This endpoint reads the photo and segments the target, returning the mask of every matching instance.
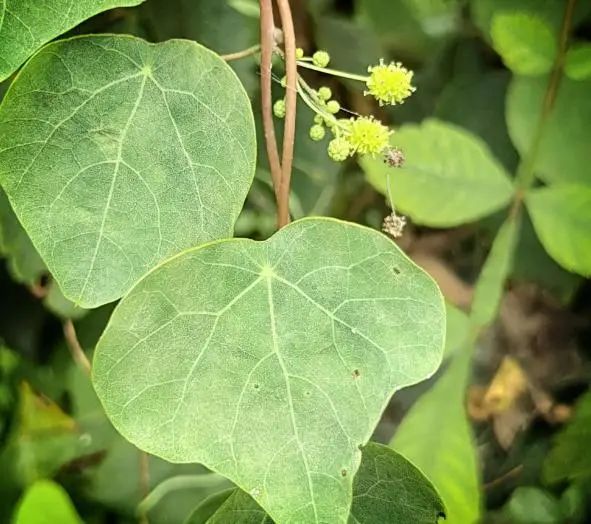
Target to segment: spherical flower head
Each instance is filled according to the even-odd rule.
[[[368,70],[370,74],[366,82],[367,88],[365,95],[370,94],[378,100],[380,106],[401,104],[417,89],[411,84],[414,73],[403,67],[400,62],[385,64],[381,59],[380,64],[369,68]]]
[[[323,68],[327,67],[330,61],[330,55],[325,51],[317,51],[313,54],[312,58],[313,60],[313,64],[318,67]]]
[[[330,88],[325,86],[322,86],[318,91],[318,96],[321,100],[326,102],[330,100],[332,96],[332,92]]]
[[[274,113],[277,118],[284,118],[286,114],[286,107],[285,100],[281,99],[275,102],[273,108]]]
[[[304,58],[305,54],[303,49],[301,48],[296,48],[296,59],[299,59],[297,60]]]
[[[331,159],[337,162],[341,162],[347,159],[351,153],[351,146],[347,139],[340,137],[332,139],[328,146],[328,154]]]
[[[329,100],[326,105],[326,108],[328,112],[332,114],[336,114],[340,111],[341,107],[338,101],[334,100]]]
[[[393,132],[390,130],[379,121],[371,117],[360,117],[356,119],[351,119],[347,132],[347,139],[353,152],[363,155],[370,155],[374,156],[383,152],[389,145],[389,138]]]
[[[316,124],[310,128],[309,137],[314,141],[319,141],[323,140],[326,134],[326,130],[325,130],[324,126]]]

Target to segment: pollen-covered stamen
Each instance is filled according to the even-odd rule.
[[[411,84],[414,73],[403,66],[400,62],[385,64],[383,60],[379,60],[381,64],[367,68],[370,75],[366,81],[367,89],[364,94],[371,95],[376,98],[381,106],[387,104],[392,105],[401,104],[417,89]]]
[[[364,155],[370,155],[374,156],[383,152],[389,145],[389,139],[393,131],[371,116],[369,117],[361,117],[350,120],[345,131],[345,135],[351,147],[352,152]]]

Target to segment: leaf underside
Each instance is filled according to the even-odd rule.
[[[227,477],[255,498],[276,522],[346,523],[351,503],[353,478],[358,468],[361,453],[393,392],[430,376],[440,363],[445,329],[444,303],[435,283],[382,234],[360,226],[329,219],[303,219],[292,224],[264,242],[238,239],[222,241],[186,252],[164,263],[142,280],[118,306],[96,350],[93,369],[95,387],[109,417],[123,435],[140,448],[174,462],[199,462]]]
[[[130,36],[89,36],[60,41],[46,46],[29,62],[12,85],[0,109],[0,180],[21,222],[67,298],[85,307],[95,307],[120,298],[139,278],[165,258],[180,251],[211,240],[230,236],[253,177],[256,148],[253,117],[248,98],[236,76],[217,55],[193,42],[177,40],[155,45]]]

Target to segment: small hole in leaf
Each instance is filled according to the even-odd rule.
[[[393,272],[397,275],[401,274],[401,270],[396,267],[394,267],[393,270]]]
[[[260,387],[261,386],[257,383],[254,383],[253,385],[254,389],[259,389]]]
[[[310,397],[311,395],[311,391],[307,390],[306,392],[305,390],[305,395],[306,397]]]
[[[341,472],[341,476],[346,477],[347,475],[347,471],[346,469],[342,469]]]
[[[360,371],[358,369],[354,369],[352,374],[354,378],[358,378],[360,375]]]

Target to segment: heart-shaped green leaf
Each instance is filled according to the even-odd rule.
[[[143,0],[3,0],[0,4],[0,81],[4,80],[13,72],[35,51],[44,44],[67,31],[86,19],[106,10],[118,7],[134,6],[140,4]]]
[[[120,432],[139,448],[175,462],[198,462],[228,477],[252,496],[276,522],[345,523],[351,503],[353,478],[360,463],[361,448],[369,439],[391,395],[400,388],[420,381],[432,374],[441,362],[445,328],[444,303],[436,284],[384,235],[360,226],[327,218],[298,220],[264,242],[238,239],[220,241],[184,252],[154,269],[119,303],[97,347],[93,367],[95,387],[109,417]]]
[[[363,449],[360,469],[355,477],[353,489],[354,497],[348,524],[398,524],[402,523],[423,524],[436,524],[445,513],[444,505],[430,481],[410,462],[390,448],[376,443],[370,443]],[[219,496],[219,508],[213,513],[208,505],[217,499],[210,499],[193,513],[187,524],[265,524],[273,524],[272,520],[248,494],[240,490],[235,490],[229,497],[226,491]]]
[[[18,217],[67,298],[83,306],[94,307],[120,298],[137,280],[160,261],[180,250],[217,238],[230,236],[254,174],[255,141],[253,117],[247,96],[232,70],[215,54],[193,42],[176,40],[154,45],[136,38],[123,36],[91,36],[62,41],[46,46],[28,63],[9,90],[0,109],[0,179]]]

